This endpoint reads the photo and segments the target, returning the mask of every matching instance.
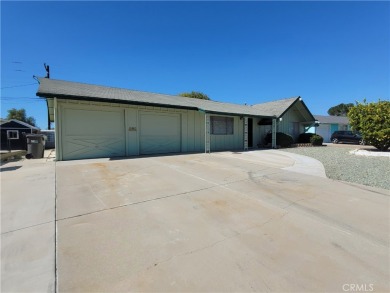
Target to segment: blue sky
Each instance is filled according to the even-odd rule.
[[[47,128],[47,114],[46,103],[35,96],[38,86],[32,76],[45,76],[44,61],[51,66],[51,78],[169,94],[175,94],[192,90],[205,92],[212,100],[242,104],[253,104],[300,95],[313,114],[325,115],[329,108],[340,103],[362,101],[365,97],[368,101],[389,100],[390,68],[390,2],[164,2],[7,2],[1,1],[1,117],[6,117],[8,109],[25,107],[28,115],[36,118],[39,127]]]

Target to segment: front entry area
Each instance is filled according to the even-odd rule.
[[[253,118],[248,118],[248,146],[249,148],[253,148]]]

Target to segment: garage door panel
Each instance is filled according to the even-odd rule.
[[[158,136],[143,136],[140,146],[141,152],[143,154],[150,154],[167,153],[180,152],[180,145],[177,141],[177,137],[162,136],[156,137]]]
[[[140,154],[166,153],[181,152],[181,139],[180,114],[176,114],[152,112],[148,112],[144,113],[140,113]]]
[[[64,117],[63,121],[62,138],[62,155],[64,160],[103,157],[125,156],[124,117],[124,111],[118,110],[112,110],[108,109],[95,109],[91,110],[85,109],[65,109],[63,112]]]
[[[64,147],[64,151],[65,159],[95,158],[98,157],[105,157],[124,156],[123,148],[124,146],[124,139],[113,139],[112,137],[102,138],[100,140],[92,139],[86,139],[82,137],[70,137],[68,136],[65,140]]]
[[[64,109],[64,115],[66,116],[65,123],[65,135],[82,136],[97,136],[102,135],[109,134],[109,136],[123,136],[124,122],[124,115],[123,111],[98,110],[74,109]]]
[[[176,136],[180,134],[179,119],[179,115],[172,115],[158,114],[154,115],[148,114],[141,115],[141,119],[142,135],[149,136],[159,135],[163,134],[167,136]]]

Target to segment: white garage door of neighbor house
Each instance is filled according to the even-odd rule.
[[[180,114],[171,113],[143,112],[139,112],[140,135],[139,139],[140,143],[140,154],[149,154],[172,153],[181,151],[181,130],[180,123],[181,125]]]
[[[322,142],[326,143],[330,142],[330,125],[325,124],[318,126],[316,130],[316,134],[317,134],[323,137],[324,141]]]
[[[124,111],[119,109],[101,108],[94,108],[90,109],[86,108],[64,108],[62,112],[62,160],[80,159],[102,157],[106,157],[125,156],[125,146]]]

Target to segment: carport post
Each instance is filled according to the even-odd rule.
[[[276,119],[272,119],[272,148],[275,149],[276,147],[276,123],[277,123]]]
[[[210,153],[210,117],[205,111],[205,153]]]

